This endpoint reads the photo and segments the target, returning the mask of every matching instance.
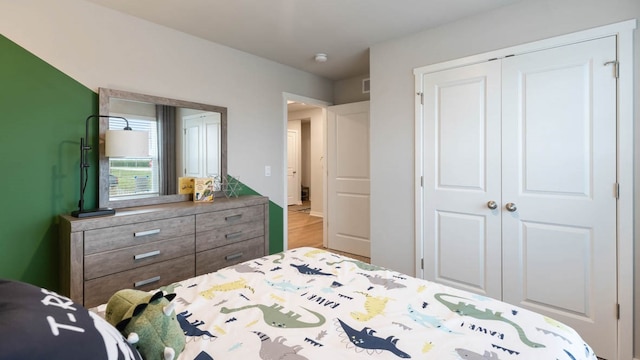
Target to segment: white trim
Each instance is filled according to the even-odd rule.
[[[502,58],[509,55],[528,53],[561,46],[608,36],[621,34],[627,31],[632,32],[636,27],[636,19],[572,33],[542,40],[484,53],[444,62],[435,64],[428,65],[414,69],[414,75],[430,73],[453,68],[469,65],[486,61],[490,59],[498,58]]]
[[[414,69],[415,81],[415,132],[415,224],[416,274],[423,274],[419,264],[422,257],[422,221],[423,217],[420,178],[423,173],[422,164],[422,114],[419,94],[422,90],[422,78],[424,74],[483,62],[493,58],[501,58],[509,55],[526,53],[614,35],[617,36],[619,69],[618,90],[618,147],[617,166],[620,194],[617,206],[618,276],[618,302],[620,306],[620,318],[618,322],[618,359],[632,359],[633,353],[634,335],[633,331],[634,313],[634,236],[634,179],[633,175],[634,163],[634,124],[633,83],[634,79],[633,62],[633,34],[638,22],[634,19],[525,44]]]
[[[423,259],[424,253],[423,243],[424,233],[423,218],[424,220],[423,196],[423,173],[424,175],[423,162],[424,147],[423,140],[423,114],[422,110],[423,76],[416,73],[415,80],[415,110],[414,141],[415,145],[414,168],[414,187],[415,199],[414,208],[415,220],[414,218],[415,230],[414,232],[416,237],[415,242],[415,276],[424,279]]]
[[[325,115],[326,113],[326,108],[331,105],[331,103],[320,100],[285,92],[283,92],[283,98],[282,102],[283,110],[283,122],[282,143],[284,144],[284,148],[282,160],[283,176],[283,191],[285,202],[285,206],[283,209],[283,250],[288,250],[288,218],[286,206],[288,193],[287,190],[287,139],[288,105],[288,101],[293,101],[300,102],[322,108]],[[323,201],[326,209],[326,189],[324,189],[324,197]],[[323,221],[323,233],[326,234],[326,221]],[[326,172],[323,176],[323,184],[326,184]]]
[[[636,20],[623,23],[616,33],[618,41],[618,54],[619,68],[618,91],[618,179],[620,190],[618,204],[618,300],[620,307],[620,319],[618,325],[618,359],[629,359],[633,357],[634,331],[634,200],[634,99],[633,31],[636,27]]]

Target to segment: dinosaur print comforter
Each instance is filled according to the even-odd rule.
[[[415,278],[321,250],[309,248],[299,248],[257,259],[177,283],[162,289],[177,294],[177,314],[187,338],[187,347],[178,359],[283,359],[292,360],[315,359],[472,359],[597,359],[591,349],[574,330],[550,318],[495,300]]]

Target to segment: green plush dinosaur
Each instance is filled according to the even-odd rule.
[[[174,360],[184,350],[186,339],[175,314],[174,305],[171,301],[175,298],[175,294],[163,295],[162,291],[157,292],[153,295],[139,290],[126,289],[116,292],[108,301],[105,313],[106,320],[117,328],[127,339],[130,344],[134,344],[145,360]]]

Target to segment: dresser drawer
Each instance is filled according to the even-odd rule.
[[[261,237],[253,239],[228,245],[214,249],[196,253],[196,276],[215,271],[222,268],[240,263],[249,260],[261,257],[265,255],[265,241],[264,237]]]
[[[154,242],[85,256],[84,261],[84,279],[91,279],[111,274],[111,273],[128,270],[194,253],[195,235],[191,234],[182,237]]]
[[[194,234],[195,228],[195,220],[193,216],[184,216],[181,217],[144,222],[133,224],[85,231],[84,236],[84,254],[88,255],[111,250],[162,240],[169,239],[184,235]]]
[[[255,222],[247,223],[228,226],[203,232],[198,232],[196,235],[196,251],[202,251],[224,246],[254,238],[264,236],[264,223]]]
[[[226,226],[250,222],[264,222],[264,206],[258,205],[256,206],[252,206],[214,212],[201,214],[196,215],[196,232],[202,232]]]
[[[113,294],[119,290],[129,288],[147,291],[192,277],[194,273],[194,255],[189,255],[178,258],[126,271],[103,277],[85,281],[84,286],[84,307],[91,307],[106,303]]]

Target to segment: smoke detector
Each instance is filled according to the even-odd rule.
[[[327,55],[324,53],[317,53],[314,58],[315,62],[319,63],[323,63],[327,61],[328,59]]]

